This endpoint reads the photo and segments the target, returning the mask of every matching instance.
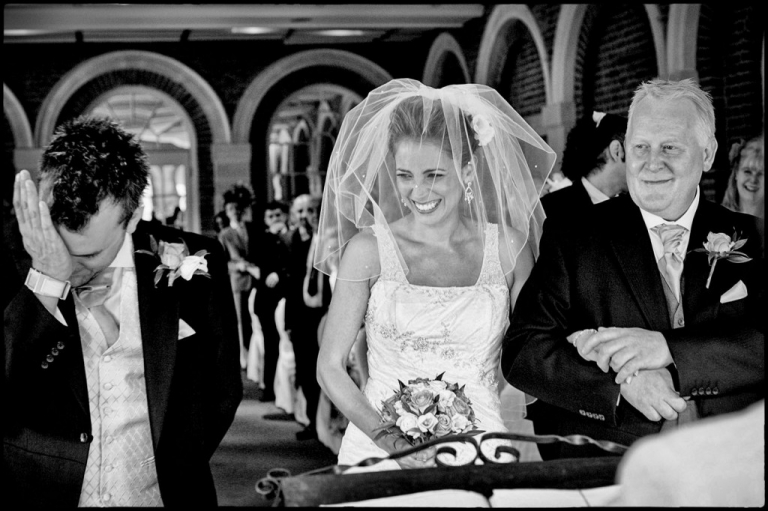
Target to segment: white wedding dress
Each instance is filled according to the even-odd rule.
[[[365,321],[368,349],[369,378],[363,393],[379,412],[382,402],[399,389],[398,380],[405,383],[416,378],[434,378],[442,372],[444,381],[466,385],[465,392],[476,414],[478,428],[487,432],[505,432],[499,396],[499,365],[502,339],[509,324],[510,294],[498,256],[498,226],[490,223],[486,229],[484,257],[480,275],[475,285],[462,287],[434,287],[409,284],[398,259],[392,239],[379,227],[374,227],[380,252],[381,275],[371,290]],[[338,465],[354,465],[366,458],[388,456],[373,441],[351,422],[343,438],[338,457]],[[476,457],[476,450],[469,445],[451,444],[459,450],[456,458],[442,454],[440,459],[448,464],[466,464]],[[396,461],[388,460],[366,468],[352,468],[348,472],[400,469]],[[517,409],[521,419],[525,409],[523,394],[515,389],[515,404],[504,404]],[[488,455],[498,443],[511,444],[507,441],[490,440],[483,443],[483,452]]]

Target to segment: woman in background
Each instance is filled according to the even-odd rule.
[[[728,181],[728,186],[725,193],[722,205],[732,210],[764,218],[764,135],[762,134],[744,143],[737,143],[732,147],[730,157],[732,165],[732,171]]]

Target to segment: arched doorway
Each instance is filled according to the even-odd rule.
[[[144,219],[149,220],[153,218],[186,230],[192,230],[190,210],[190,205],[196,202],[194,187],[189,187],[188,183],[197,181],[192,176],[196,176],[195,135],[192,123],[185,111],[173,98],[158,90],[143,86],[122,86],[111,90],[97,98],[85,111],[86,115],[97,117],[107,117],[117,122],[127,131],[135,136],[147,154],[150,171],[150,184],[145,192],[144,201]]]

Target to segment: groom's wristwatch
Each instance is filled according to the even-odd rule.
[[[61,281],[48,276],[31,267],[26,278],[25,284],[32,292],[44,296],[56,297],[61,300],[65,300],[70,290],[71,286],[70,281]]]

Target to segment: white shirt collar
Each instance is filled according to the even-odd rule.
[[[581,181],[590,197],[593,204],[597,204],[609,200],[610,198],[585,178],[587,177],[582,177]]]
[[[113,262],[108,266],[112,267],[134,268],[132,236],[126,232],[123,243]]]
[[[699,204],[700,196],[699,187],[697,186],[695,197],[688,209],[677,221],[668,221],[654,214],[648,212],[640,208],[641,213],[646,226],[649,230],[656,226],[664,223],[681,225],[686,228],[690,232],[693,220]]]

